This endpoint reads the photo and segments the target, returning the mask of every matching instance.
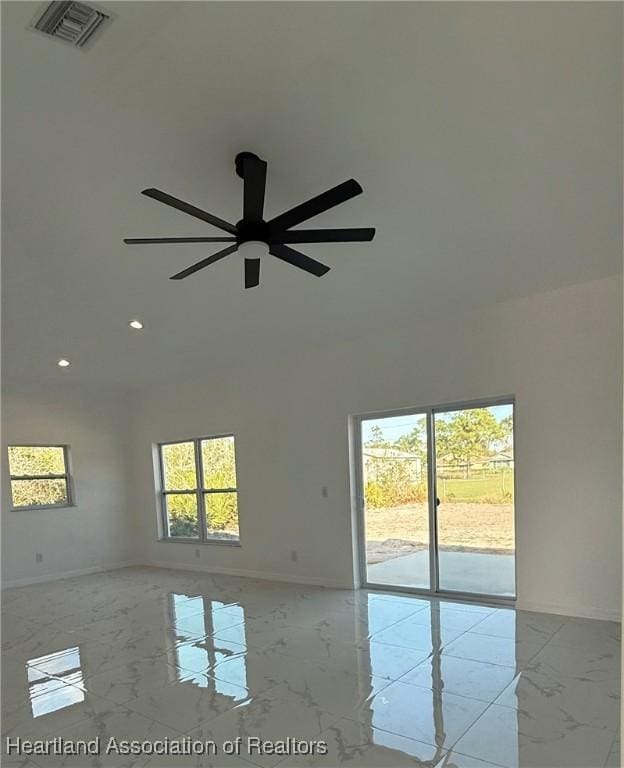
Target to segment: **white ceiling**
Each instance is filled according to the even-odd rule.
[[[622,75],[621,4],[592,3],[223,3],[139,2],[105,3],[117,18],[90,51],[79,51],[25,29],[39,4],[2,2],[4,372],[11,377],[95,381],[131,386],[242,360],[305,353],[308,345],[368,332],[382,323],[412,322],[433,312],[449,312],[621,272]],[[181,283],[167,277],[211,252],[210,246],[123,246],[123,236],[221,234],[204,224],[139,195],[141,188],[154,185],[233,222],[241,216],[241,180],[234,174],[233,157],[240,150],[252,150],[269,162],[266,216],[272,216],[352,176],[364,186],[365,194],[317,218],[307,226],[377,226],[378,235],[372,244],[300,247],[333,268],[320,280],[273,259],[264,265],[261,288],[243,291],[241,259],[233,255]],[[136,315],[147,324],[144,333],[129,332],[126,322]],[[66,371],[55,366],[62,355],[73,361]]]

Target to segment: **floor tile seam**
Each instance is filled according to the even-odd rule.
[[[48,657],[47,661],[45,657],[38,657],[34,660],[34,664],[30,659],[23,663],[28,666],[35,669],[36,671],[41,672],[49,676],[54,676],[54,673],[51,674],[44,669],[44,665],[48,665],[50,661]],[[109,642],[105,640],[100,641],[90,640],[76,644],[80,651],[87,642],[97,647],[108,644],[110,646]],[[58,651],[51,651],[48,656],[65,651],[69,650],[69,648],[65,648]],[[88,676],[92,676],[95,674],[99,674],[97,671]],[[40,663],[38,660],[39,658],[44,658]],[[117,667],[112,667],[109,669],[113,669]],[[165,654],[157,654],[161,656]],[[144,657],[148,659],[152,657]],[[120,662],[120,666],[124,664]]]
[[[406,622],[413,617],[412,615],[405,617],[382,629],[376,632],[370,636],[370,640],[374,640],[376,636],[388,630],[396,628],[396,625],[401,623]],[[451,627],[447,627],[449,631],[457,631],[462,634],[468,631],[472,631],[472,628],[467,629],[463,629]],[[416,626],[427,627],[431,628],[431,621],[427,622],[419,623],[418,622],[414,622]],[[413,615],[418,615],[421,612],[417,612],[417,613]]]
[[[526,668],[535,657],[544,650],[549,641],[545,641],[534,654],[533,654],[523,663],[523,667],[519,667],[517,660],[513,666],[517,668]],[[448,656],[452,656],[454,654],[449,654],[447,648],[440,651]],[[504,640],[507,638],[494,637],[492,639]],[[513,641],[516,646],[522,641],[517,641],[514,639]],[[449,643],[449,645],[460,639],[459,637]],[[479,635],[481,637],[491,637],[493,636]],[[471,659],[474,661],[480,661],[477,659]],[[507,640],[511,643],[511,638]],[[532,643],[535,641],[525,641]],[[467,630],[464,634],[471,631]],[[536,646],[538,644],[536,640],[535,642]],[[499,665],[502,666],[510,666],[508,665]],[[461,658],[460,656],[455,658]]]
[[[561,679],[564,683],[568,682],[581,683],[587,683],[605,687],[609,686],[609,682],[602,680],[594,680],[586,678],[581,678],[571,674],[547,671],[537,669],[533,666],[530,666],[531,662],[536,658],[535,656],[523,667],[518,669],[518,674],[520,673],[529,672],[551,678],[556,682]],[[619,670],[618,672],[617,679],[618,683],[616,687],[619,689]],[[497,665],[501,666],[505,665]]]
[[[380,591],[370,591],[371,595],[379,599],[388,600],[409,604],[410,600],[416,599],[425,601],[431,606],[442,607],[441,604],[447,605],[456,610],[477,613],[482,612],[473,610],[474,606],[487,609],[488,613],[484,614],[484,618],[491,615],[501,609],[500,606],[493,606],[465,600],[452,600],[431,594],[422,594],[411,598],[406,594],[401,593],[400,595],[395,592],[378,590]],[[512,605],[511,610],[516,610]],[[509,610],[506,606],[503,610]],[[422,607],[426,609],[427,605]]]
[[[539,652],[540,653],[548,647],[558,650],[564,650],[573,651],[584,654],[589,658],[594,653],[591,649],[567,646],[563,646],[552,643],[552,637],[543,645]],[[621,656],[619,647],[613,657],[619,667]],[[619,642],[617,646],[622,646]]]
[[[268,684],[266,687],[252,693],[247,686],[240,685],[229,680],[224,677],[219,677],[216,673],[218,670],[219,665],[217,665],[213,668],[209,668],[201,672],[197,672],[192,674],[202,674],[211,679],[217,681],[230,685],[234,685],[246,689],[250,698],[255,699],[261,698],[266,695],[266,693],[280,685],[286,685],[287,681],[284,680]]]
[[[463,731],[463,733],[453,742],[453,746],[449,747],[449,751],[452,750],[455,745],[476,725],[478,721],[482,719],[492,706],[494,702],[490,702],[474,721]],[[480,757],[476,759],[481,759]]]
[[[616,731],[616,734],[611,744],[605,761],[603,764],[603,768],[608,768],[609,758],[610,760],[611,755],[615,750],[616,745],[619,740],[619,735]]]
[[[513,712],[517,712],[516,708],[498,704],[493,701],[486,708],[479,716],[464,732],[457,741],[454,742],[454,746],[482,719],[493,706],[497,708]],[[614,732],[610,729],[604,728],[600,728],[596,726],[587,725],[583,725],[584,728],[588,728],[595,732],[608,731],[617,734],[617,728]],[[468,755],[477,759],[481,760],[484,758]],[[452,746],[449,751],[453,748]]]
[[[534,642],[531,638],[522,638],[518,639],[516,634],[514,637],[511,637],[498,634],[494,634],[490,632],[478,632],[473,626],[469,631],[475,634],[477,634],[483,637],[491,637],[499,639],[510,640],[517,642],[527,641],[528,642]],[[552,635],[549,635],[546,641],[546,643],[550,642]],[[540,642],[544,639],[542,638],[535,642]]]
[[[428,648],[417,648],[412,646],[400,645],[393,643],[384,642],[370,638],[369,640],[360,642],[356,647],[360,650],[367,651],[366,646],[370,646],[370,643],[374,642],[375,644],[391,648],[399,648],[403,650],[407,650],[422,653],[428,653],[431,655],[442,650],[446,646],[442,645],[439,651],[432,650],[430,645]]]
[[[440,758],[441,759],[451,750],[445,746],[441,747],[426,740],[419,738],[417,738],[393,731],[378,725],[368,724],[359,719],[354,716],[344,715],[339,719],[346,719],[358,725],[375,729],[419,743],[434,749],[439,749],[444,752]],[[332,726],[329,726],[325,730],[326,730]]]
[[[123,661],[118,664],[114,664],[106,669],[92,672],[84,675],[84,680],[87,681],[91,678],[101,674],[106,674],[117,670],[125,666],[129,663],[159,659],[163,656],[167,656],[167,651],[161,653],[149,656],[140,656],[135,659],[130,661]]]
[[[552,647],[557,648],[578,651],[590,653],[591,652],[588,647],[582,647],[579,645],[562,645],[552,641],[554,640],[554,637],[549,639],[548,643],[552,645]],[[611,643],[615,646],[613,650],[615,651],[615,655],[617,656],[621,648],[621,641],[610,640],[609,643]],[[588,646],[592,644],[588,644]]]
[[[125,702],[116,701],[100,694],[95,694],[80,685],[64,681],[61,681],[65,687],[70,687],[89,695],[97,701],[103,701],[115,707],[125,707]],[[32,700],[31,697],[23,700],[19,706],[26,706],[31,704]],[[91,719],[87,716],[83,719],[81,718],[78,722]],[[55,710],[48,714],[54,714],[55,711],[62,711],[60,710]],[[55,679],[59,679],[57,676]]]
[[[183,735],[183,732],[177,727],[155,717],[153,717],[133,708],[129,703],[135,701],[141,697],[136,697],[128,702],[116,705],[131,711],[132,713],[163,727],[172,730],[178,735]]]
[[[461,756],[468,757],[475,760],[479,760],[489,766],[490,764],[494,768],[513,768],[515,767],[511,764],[504,765],[499,763],[495,763],[489,760],[486,760],[480,757],[463,752],[459,752],[455,750],[454,753]]]
[[[492,699],[485,700],[477,697],[465,695],[446,690],[439,690],[429,686],[425,686],[418,684],[400,680],[391,682],[400,682],[404,685],[407,685],[434,693],[437,693],[445,696],[449,696],[456,698],[465,699],[469,701],[475,701],[481,704],[491,705],[495,701]],[[509,686],[505,686],[506,689]]]
[[[489,661],[485,662],[481,659],[477,659],[470,657],[458,656],[448,652],[448,650],[444,649],[440,653],[445,656],[451,658],[468,661],[478,662],[483,663],[494,663]],[[495,665],[509,669],[518,669],[517,662],[511,665],[505,664],[497,664]]]
[[[500,703],[498,700],[514,682],[514,680],[490,703],[494,704],[498,707],[514,711],[519,714],[530,714],[527,709],[519,706],[514,706],[507,704]],[[613,733],[615,738],[617,737],[619,726],[611,727],[606,725],[601,727],[594,725],[589,725],[581,722],[581,726],[591,728],[597,731],[607,731]],[[558,706],[557,711],[567,712],[562,707]]]
[[[344,719],[344,716],[339,716],[336,720],[332,720],[330,724],[321,729],[321,730],[316,736],[316,740],[318,741],[320,736],[321,736],[338,722],[342,719]],[[285,755],[280,761],[273,766],[273,768],[281,768],[279,767],[287,768],[287,761],[293,756]],[[255,768],[266,768],[266,765],[262,765],[258,763],[250,763]],[[333,713],[329,713],[323,710],[323,714],[331,714],[333,717]],[[251,762],[249,757],[246,762]]]
[[[401,619],[377,631],[372,635],[364,636],[360,639],[357,639],[352,642],[340,641],[336,641],[351,645],[352,644],[356,646],[363,642],[374,640],[375,636],[395,627],[396,623],[397,624],[404,620]],[[291,627],[295,629],[306,630],[317,630],[321,629],[317,625],[313,625],[312,627],[299,624],[292,624]]]
[[[167,629],[171,630],[175,633],[179,632],[183,634],[192,634],[192,632],[184,629],[184,624],[187,619],[182,619],[177,626],[172,623],[167,624]],[[234,624],[232,624],[222,630],[217,630],[217,632],[207,633],[201,636],[204,637],[215,636],[220,631],[227,631],[231,629],[245,625],[245,620],[241,620]],[[186,617],[190,619],[194,617]],[[198,615],[204,615],[202,614],[195,614]]]
[[[400,679],[392,682],[400,682],[404,684],[419,688],[424,688],[428,690],[442,694],[450,694],[457,697],[464,698],[486,704],[495,703],[496,699],[509,687],[510,683],[505,685],[502,691],[493,699],[486,699],[475,696],[468,696],[465,694],[454,691],[447,688],[441,689],[434,688],[433,686],[425,686],[400,678]],[[508,705],[500,705],[506,707],[514,709]]]
[[[394,643],[383,642],[375,639],[374,635],[368,640],[371,642],[375,642],[379,644],[394,647],[400,647],[408,650],[423,651],[430,651],[430,655],[437,653],[441,653],[445,647],[458,640],[470,630],[450,630],[459,632],[458,635],[447,643],[441,643],[439,649],[432,649],[432,644],[427,648],[417,648],[413,646],[401,645]]]
[[[488,703],[481,700],[471,699],[468,697],[451,694],[452,696],[468,700],[469,701],[476,701],[481,704],[487,704],[483,711],[479,714],[461,734],[460,736],[447,746],[446,744],[440,748],[449,753],[457,743],[468,731],[472,727],[476,724],[491,706],[493,702]],[[374,727],[387,732],[398,736],[405,737],[405,735],[380,726],[375,725]],[[439,748],[438,745],[435,745],[421,739],[412,739],[415,741],[419,741],[435,748]],[[348,719],[355,719],[347,715],[344,716]],[[417,686],[428,690],[432,690],[426,688],[423,686]],[[362,708],[359,706],[358,711]],[[357,723],[362,721],[356,720]]]
[[[224,717],[228,715],[233,711],[240,708],[241,704],[236,704],[228,709],[218,713],[215,716],[203,721],[199,724],[188,730],[183,732],[183,735],[188,736],[200,728],[208,726],[216,720]],[[314,709],[321,714],[329,717],[330,721],[325,727],[320,729],[319,734],[334,724],[344,716],[339,715],[323,708],[317,707]],[[263,700],[267,700],[267,694],[274,689],[284,685],[284,683],[277,683],[270,686],[262,693],[251,697],[253,701],[252,703]],[[280,701],[280,697],[274,697],[272,701]]]

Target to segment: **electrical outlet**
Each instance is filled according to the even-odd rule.
[[[198,548],[196,549],[195,550],[195,556],[196,558],[200,558],[200,549]]]
[[[325,486],[323,486],[322,489],[322,497],[324,498],[328,498],[328,488]]]
[[[298,554],[297,550],[291,550],[291,561],[296,562],[298,561]]]
[[[42,562],[43,558],[43,557],[42,553],[36,553],[35,558],[36,562],[38,563]]]

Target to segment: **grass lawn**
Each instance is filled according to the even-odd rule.
[[[443,501],[472,502],[502,500],[506,497],[505,501],[513,498],[513,473],[509,471],[491,477],[463,479],[446,479],[438,477],[437,490],[439,498]],[[511,497],[505,496],[511,493]]]

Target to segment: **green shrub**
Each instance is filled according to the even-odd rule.
[[[376,509],[427,502],[427,488],[425,483],[405,483],[396,485],[391,482],[376,481],[367,481],[365,488],[365,495],[367,507],[371,509]]]

